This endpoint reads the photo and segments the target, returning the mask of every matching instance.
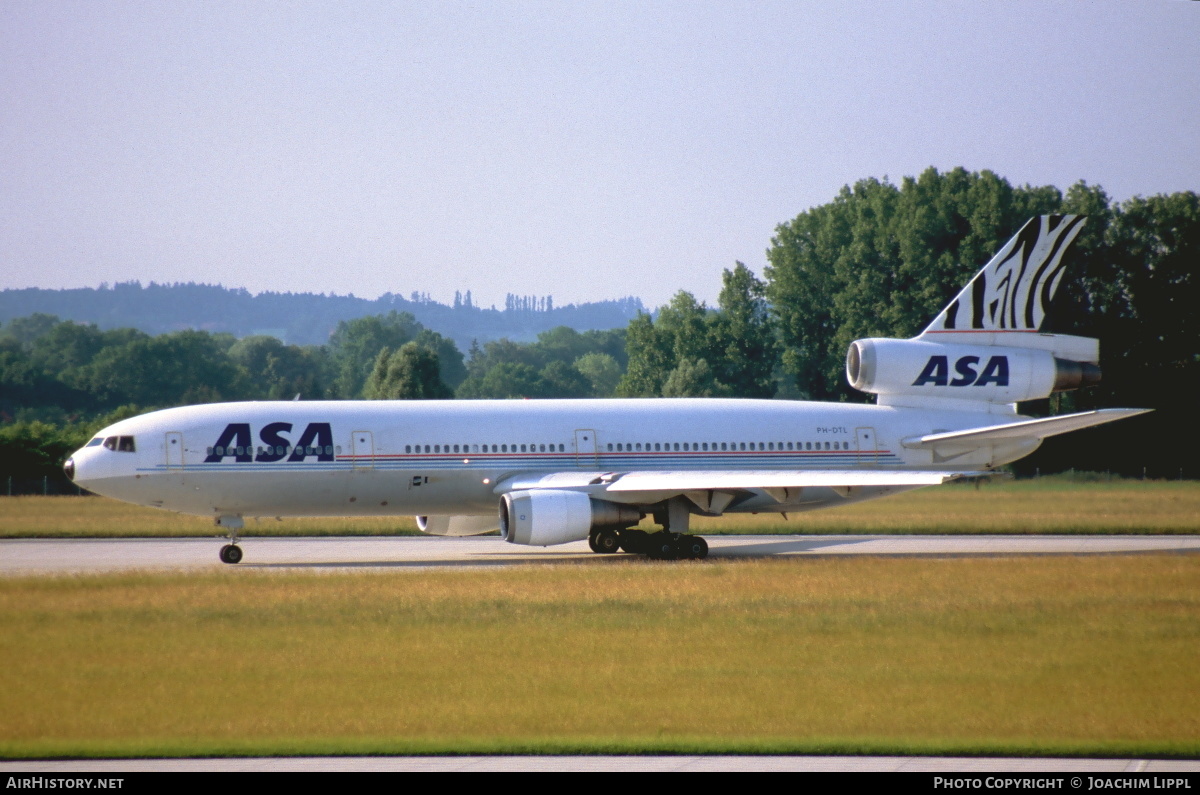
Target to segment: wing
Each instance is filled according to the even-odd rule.
[[[520,476],[499,483],[494,491],[499,494],[514,491],[547,489],[584,492],[596,498],[624,504],[652,504],[678,496],[686,496],[704,510],[719,514],[739,494],[750,492],[766,493],[779,503],[793,502],[805,488],[822,487],[831,489],[843,497],[850,497],[863,487],[911,487],[936,485],[960,478],[992,473],[867,469],[782,471],[776,470],[709,470],[602,472],[575,472]]]

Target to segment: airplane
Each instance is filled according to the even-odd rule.
[[[230,565],[243,560],[238,534],[248,517],[414,515],[425,534],[456,537],[497,531],[507,543],[546,547],[587,539],[595,553],[627,552],[669,559],[706,557],[709,545],[690,531],[690,517],[769,512],[784,514],[853,503],[985,473],[1030,454],[1048,437],[1141,414],[1146,409],[1105,409],[1044,418],[1021,417],[1016,404],[1099,382],[1099,343],[1096,339],[1039,332],[1046,309],[1062,279],[1064,254],[1087,220],[1081,215],[1047,215],[1030,219],[919,336],[908,339],[865,338],[851,343],[845,368],[850,385],[877,398],[875,404],[739,399],[626,399],[235,402],[168,408],[118,422],[102,430],[64,464],[67,475],[84,489],[116,499],[187,514],[210,516],[229,536],[218,557]],[[635,528],[648,515],[662,530]]]

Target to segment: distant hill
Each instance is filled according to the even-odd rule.
[[[474,306],[469,294],[456,296],[455,305],[440,304],[415,292],[410,299],[388,293],[373,301],[349,295],[263,292],[255,296],[243,289],[201,284],[143,284],[135,281],[100,287],[53,290],[34,288],[0,290],[0,323],[39,312],[82,323],[94,323],[102,329],[132,327],[153,334],[185,329],[227,332],[239,337],[255,334],[271,334],[291,344],[324,344],[339,321],[395,311],[412,313],[422,325],[454,340],[464,353],[473,339],[482,343],[503,337],[518,341],[531,341],[541,332],[560,325],[580,330],[622,328],[644,307],[636,297],[576,305],[555,306],[551,297],[509,295],[504,310]]]

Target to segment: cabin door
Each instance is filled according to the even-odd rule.
[[[184,452],[181,432],[166,432],[164,439],[164,462],[169,473],[178,476],[182,483],[184,469]]]
[[[575,434],[575,444],[577,459],[577,465],[581,468],[594,468],[598,466],[597,459],[597,452],[596,435],[594,429],[576,429]]]
[[[353,465],[355,470],[370,470],[374,468],[373,432],[369,431],[356,431],[352,432],[351,447]]]
[[[874,464],[878,462],[878,448],[875,436],[875,429],[872,427],[857,427],[856,432],[857,462],[860,464]]]

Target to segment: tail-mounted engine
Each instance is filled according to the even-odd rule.
[[[500,533],[503,539],[511,543],[539,546],[548,546],[587,539],[593,529],[604,527],[624,527],[639,522],[643,515],[636,509],[625,505],[594,499],[584,493],[571,491],[546,489],[509,492],[502,497],[499,506]]]
[[[1040,328],[1063,275],[1064,255],[1083,227],[1086,218],[1074,215],[1047,215],[1031,218],[953,299],[920,335],[912,339],[865,339],[852,342],[847,357],[847,378],[854,388],[878,395],[881,405],[925,406],[937,404],[969,410],[1010,411],[1013,403],[1045,398],[1054,393],[1100,382],[1098,341],[1090,338],[1040,333]]]
[[[1099,383],[1101,374],[1095,340],[1053,334],[1020,335],[1013,346],[950,343],[921,338],[907,340],[874,338],[855,341],[849,348],[846,367],[848,381],[854,388],[880,396],[879,403],[891,405],[915,405],[928,398],[1006,404],[1045,398],[1054,392],[1070,390]],[[1055,353],[1073,356],[1069,360]]]

